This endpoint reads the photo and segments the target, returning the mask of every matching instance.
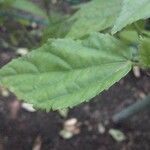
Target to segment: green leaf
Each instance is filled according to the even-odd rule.
[[[72,25],[67,24],[66,19],[67,21],[68,17],[67,15],[63,15],[55,12],[51,12],[51,15],[49,17],[49,25],[46,29],[45,27],[42,38],[42,43],[44,43],[48,40],[46,39],[53,38],[61,38],[65,37],[65,36],[67,33],[69,29],[69,25],[70,26]]]
[[[12,7],[17,9],[25,11],[31,13],[40,17],[46,18],[47,16],[45,12],[43,11],[45,10],[43,10],[34,3],[28,0],[14,0],[14,4],[13,2]]]
[[[118,142],[122,142],[122,141],[126,140],[126,138],[125,134],[121,131],[117,129],[112,129],[114,128],[110,129],[108,133],[112,136],[112,138]]]
[[[139,41],[139,37],[138,33],[134,30],[125,30],[121,31],[118,35],[122,40],[128,44],[137,44]]]
[[[45,45],[40,48],[29,53],[25,56],[21,58],[14,60],[2,68],[0,72],[0,79],[1,85],[8,88],[18,96],[18,98],[22,99],[31,104],[39,108],[48,109],[60,109],[68,107],[72,107],[85,101],[88,101],[92,98],[118,81],[130,71],[132,65],[131,58],[131,53],[130,49],[121,42],[113,37],[109,35],[95,33],[88,38],[82,41],[75,41],[71,39],[59,39],[49,40]]]
[[[150,0],[124,0],[123,3],[122,9],[119,16],[116,21],[112,30],[112,34],[114,34],[119,31],[127,25],[128,25],[136,21],[141,19],[145,19],[150,17]]]
[[[94,31],[101,31],[110,27],[114,24],[114,20],[115,21],[117,16],[120,11],[121,5],[121,0],[94,0],[92,1],[87,3],[83,5],[82,3],[82,7],[69,19],[72,21],[74,21],[74,23],[71,28],[70,32],[68,33],[67,37],[78,38],[86,35]]]
[[[140,60],[141,64],[145,67],[150,67],[150,38],[145,38],[141,40],[140,49],[139,47],[140,51]]]

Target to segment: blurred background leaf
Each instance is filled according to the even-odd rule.
[[[44,9],[42,9],[37,5],[34,3],[30,1],[26,0],[15,0],[13,4],[12,5],[13,8],[25,11],[41,17],[46,18],[47,18],[46,11],[45,13]]]

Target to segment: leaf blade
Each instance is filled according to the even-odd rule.
[[[67,35],[67,37],[78,38],[82,37],[96,31],[101,31],[108,28],[112,26],[120,10],[121,6],[121,1],[119,0],[111,0],[107,1],[99,0],[94,0],[92,1],[82,5],[82,7],[72,16],[70,20],[73,22],[74,22],[70,30]]]
[[[25,100],[30,103],[39,108],[48,109],[52,108],[55,109],[60,109],[68,107],[72,107],[82,102],[87,101],[92,98],[118,81],[130,71],[132,66],[131,57],[131,51],[126,46],[116,39],[109,35],[98,34],[94,34],[85,40],[81,41],[76,41],[69,39],[59,39],[51,40],[42,47],[37,50],[33,51],[26,56],[15,60],[10,63],[3,68],[0,72],[0,80],[2,85],[7,87],[13,92],[20,98]]]
[[[113,28],[112,29],[112,34],[114,34],[119,31],[126,26],[132,23],[141,19],[148,19],[146,18],[150,17],[150,0],[144,0],[140,1],[134,0],[130,1],[132,0],[124,0],[123,3],[122,9],[118,18],[117,18]]]
[[[143,40],[142,38],[139,49],[140,53],[139,55],[140,59],[140,63],[145,67],[146,67],[150,68],[150,39],[148,38],[144,38]]]

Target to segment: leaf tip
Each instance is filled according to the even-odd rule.
[[[118,31],[116,28],[116,26],[113,26],[112,30],[111,28],[111,35],[113,35],[117,33]]]

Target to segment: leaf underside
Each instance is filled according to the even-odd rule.
[[[82,41],[76,41],[69,39],[61,39],[49,40],[45,45],[38,49],[31,52],[27,55],[23,57],[14,60],[9,63],[0,70],[0,81],[1,85],[8,88],[17,95],[19,99],[22,99],[29,103],[31,103],[36,107],[47,110],[54,109],[60,109],[68,107],[72,107],[85,101],[88,101],[92,98],[118,81],[130,71],[132,65],[131,58],[131,53],[130,49],[126,47],[123,43],[111,36],[97,33],[95,33],[88,38]]]
[[[141,19],[146,19],[150,17],[150,0],[124,0],[122,5],[122,9],[119,16],[116,21],[112,30],[112,34],[114,34],[119,31],[126,26],[132,23]]]
[[[67,37],[78,38],[82,37],[96,31],[101,31],[110,27],[113,25],[119,12],[120,12],[121,6],[121,0],[105,0],[107,1],[101,0],[94,0],[92,1],[87,3],[83,5],[82,6],[71,18],[70,21],[74,22],[67,36]]]

